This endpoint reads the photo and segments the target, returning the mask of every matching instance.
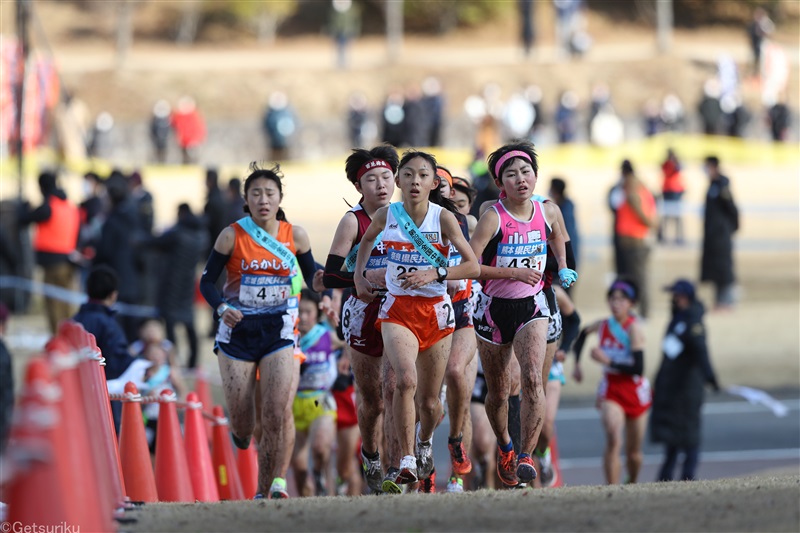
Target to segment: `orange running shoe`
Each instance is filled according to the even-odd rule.
[[[472,468],[472,464],[470,459],[464,448],[463,443],[460,437],[457,442],[449,442],[448,444],[453,472],[461,476],[465,475],[471,472]]]
[[[516,455],[513,449],[505,453],[498,445],[498,450],[497,473],[503,483],[509,486],[515,486],[519,483],[515,471],[516,469]]]
[[[420,493],[436,493],[436,487],[435,483],[436,475],[435,468],[431,473],[429,477],[423,479],[419,482],[418,491]]]
[[[532,458],[527,454],[521,454],[519,458],[516,470],[516,475],[521,483],[531,483],[537,476],[534,464]]]

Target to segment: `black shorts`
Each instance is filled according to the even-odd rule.
[[[341,322],[345,343],[355,350],[372,357],[381,357],[383,353],[383,340],[380,330],[377,329],[375,324],[385,297],[376,297],[372,302],[366,303],[353,295],[348,298],[343,307],[341,318]]]
[[[455,320],[455,330],[457,331],[461,329],[473,327],[472,316],[472,307],[469,298],[466,298],[458,301],[452,302]]]
[[[473,389],[471,398],[471,402],[476,403],[485,404],[485,400],[487,395],[488,390],[486,382],[484,375],[480,372],[478,372]]]
[[[223,355],[236,360],[257,363],[264,357],[295,344],[295,327],[297,319],[297,307],[281,313],[252,315],[245,315],[241,321],[230,331],[230,336],[226,343],[222,341],[225,337],[224,324],[221,322],[214,348],[215,353]]]
[[[503,345],[511,343],[517,333],[526,325],[534,320],[545,319],[549,318],[549,310],[547,300],[542,291],[528,298],[510,299],[493,297],[481,294],[479,302],[473,316],[476,332],[481,339],[492,344]]]
[[[555,290],[552,286],[543,290],[546,296],[550,313],[548,324],[547,344],[551,344],[557,342],[560,338],[562,334],[562,319],[555,294]]]

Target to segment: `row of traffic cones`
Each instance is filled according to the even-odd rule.
[[[2,466],[0,480],[0,501],[9,502],[7,520],[11,523],[63,526],[67,524],[89,531],[116,531],[115,518],[134,501],[149,502],[162,501],[205,502],[252,497],[257,489],[257,458],[254,444],[234,458],[229,429],[221,407],[214,407],[213,425],[205,419],[197,392],[187,396],[185,423],[185,440],[180,431],[175,393],[165,390],[160,398],[155,467],[154,471],[145,437],[140,396],[133,382],[126,385],[119,443],[115,433],[103,367],[104,361],[93,336],[76,323],[68,321],[61,324],[58,333],[45,347],[45,353],[29,360],[13,424],[6,462]],[[210,396],[205,379],[205,395]]]

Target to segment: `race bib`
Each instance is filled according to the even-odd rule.
[[[437,319],[439,330],[444,330],[455,327],[455,315],[452,303],[449,298],[445,298],[444,300],[434,305],[434,307]]]
[[[245,306],[253,308],[275,307],[284,303],[292,295],[292,282],[290,277],[262,275],[247,275],[243,274],[241,278],[239,294],[239,301]]]
[[[543,272],[545,267],[547,251],[546,242],[541,241],[537,242],[524,244],[499,244],[496,260],[496,266],[500,268],[528,268]]]
[[[290,340],[297,341],[295,333],[299,317],[298,298],[296,297],[291,297],[286,301],[287,305],[287,310],[282,314],[283,322],[283,326],[280,332],[281,339],[286,340]]]
[[[455,248],[455,247],[451,245],[448,263],[448,266],[451,267],[457,266],[461,264],[462,257]],[[458,281],[458,292],[465,291],[467,288],[468,280],[462,279]]]
[[[398,278],[403,274],[420,270],[424,270],[433,268],[417,251],[389,250],[387,258],[387,270],[393,283],[398,285],[402,283]]]

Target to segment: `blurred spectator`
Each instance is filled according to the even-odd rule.
[[[165,100],[158,100],[154,106],[150,122],[150,137],[154,152],[156,162],[163,164],[166,162],[168,144],[172,130],[172,126],[170,118],[171,110],[169,103]]]
[[[666,239],[666,227],[668,222],[672,221],[675,227],[675,244],[683,244],[682,211],[682,197],[685,190],[681,172],[682,168],[680,163],[672,148],[668,148],[666,159],[661,166],[663,176],[660,214],[660,220],[658,230],[658,241],[663,243]]]
[[[154,201],[151,193],[144,188],[141,173],[137,170],[129,175],[128,182],[130,197],[136,209],[138,234],[136,240],[149,238],[153,235],[154,225]],[[135,254],[135,265],[138,278],[140,282],[140,295],[137,303],[150,306],[155,304],[157,295],[157,287],[156,280],[158,273],[155,254],[148,250],[143,250]]]
[[[476,150],[473,161],[470,165],[469,170],[473,186],[476,191],[476,196],[472,204],[470,212],[476,219],[480,217],[479,209],[482,203],[491,200],[496,200],[499,196],[499,189],[491,177],[485,157],[485,153],[480,150]]]
[[[720,105],[722,113],[722,119],[723,133],[732,137],[743,137],[746,127],[750,120],[750,113],[738,95],[729,95],[722,98]]]
[[[174,110],[171,116],[171,124],[176,136],[177,141],[182,153],[182,164],[195,164],[198,160],[198,155],[199,147],[206,141],[206,126],[205,121],[197,108],[195,100],[189,96],[183,96],[178,100],[177,109]]]
[[[684,129],[685,115],[683,104],[677,95],[673,93],[669,93],[664,98],[661,109],[660,116],[662,126],[665,131],[672,132],[681,131]]]
[[[594,119],[600,111],[602,109],[611,104],[610,95],[610,90],[607,84],[603,83],[598,83],[593,86],[591,92],[589,112],[587,123],[587,134],[591,139],[591,127]]]
[[[596,115],[590,124],[590,142],[596,146],[606,147],[615,146],[624,142],[624,122],[618,117],[610,103],[605,103],[598,111]]]
[[[786,141],[790,118],[790,113],[786,104],[781,99],[769,108],[767,116],[771,134],[772,141]]]
[[[556,38],[560,54],[563,58],[572,53],[573,49],[573,40],[576,36],[576,32],[579,26],[578,18],[582,0],[553,0],[556,16]]]
[[[105,221],[107,208],[105,194],[105,186],[98,175],[93,172],[86,172],[83,181],[85,198],[79,205],[80,219],[80,226],[78,244],[78,249],[80,253],[82,269],[81,276],[82,285],[88,273],[88,267],[95,254],[95,247],[100,237],[102,226]]]
[[[242,193],[242,185],[240,179],[234,177],[229,180],[225,199],[226,209],[225,226],[232,224],[245,216],[244,209],[245,204]],[[213,240],[210,244],[213,246]]]
[[[577,94],[572,91],[566,91],[562,93],[558,107],[555,116],[555,120],[559,143],[569,143],[574,141],[577,130],[577,114],[578,98]]]
[[[612,226],[611,230],[613,251],[614,267],[614,272],[620,272],[622,263],[619,241],[619,237],[616,230],[617,226],[618,210],[625,200],[625,194],[623,188],[623,181],[621,173],[620,178],[609,190],[607,197],[607,205],[612,215]]]
[[[383,107],[382,116],[382,141],[397,147],[406,146],[405,127],[405,100],[402,93],[399,89],[395,88],[389,91]]]
[[[133,359],[128,350],[128,341],[125,334],[118,323],[114,318],[114,312],[111,308],[117,300],[121,281],[112,268],[106,265],[101,265],[92,269],[87,279],[86,289],[88,297],[88,302],[83,304],[73,319],[84,327],[87,332],[95,336],[97,345],[105,359],[104,369],[106,380],[111,380],[120,377]],[[115,401],[112,404],[112,413],[116,432],[119,433],[121,412],[121,402]]]
[[[643,110],[643,115],[645,135],[649,137],[656,135],[661,131],[661,116],[658,104],[656,100],[650,97],[645,103]]]
[[[716,391],[720,390],[709,358],[703,321],[704,309],[701,302],[697,301],[693,284],[686,280],[678,280],[664,289],[671,293],[671,318],[662,345],[663,358],[655,381],[650,424],[650,435],[653,442],[662,443],[666,446],[664,460],[656,481],[671,481],[679,453],[684,456],[680,480],[685,481],[694,480],[698,463],[701,437],[701,410],[704,399],[704,384],[708,383]]]
[[[348,115],[347,119],[348,131],[348,136],[351,148],[356,148],[364,146],[365,129],[368,119],[367,100],[365,95],[361,92],[355,92],[350,95],[348,102]]]
[[[218,183],[218,171],[214,168],[207,168],[205,181],[207,193],[206,202],[204,208],[204,217],[207,230],[207,237],[205,241],[208,245],[204,251],[206,255],[210,254],[213,245],[221,231],[227,226],[226,219],[227,208],[225,199]]]
[[[4,457],[5,448],[8,441],[13,416],[14,396],[14,375],[11,355],[4,341],[6,326],[9,315],[9,309],[0,301],[0,457]]]
[[[412,83],[407,87],[405,99],[403,105],[404,118],[403,122],[404,136],[404,146],[415,147],[425,147],[428,140],[432,117],[428,115],[422,101],[422,95],[421,90],[418,84]]]
[[[715,155],[705,158],[704,169],[710,181],[705,204],[703,246],[701,270],[701,280],[711,282],[715,287],[715,309],[727,309],[733,306],[735,297],[734,292],[735,277],[733,259],[733,234],[739,229],[739,213],[732,196],[729,179],[720,173],[719,160]]]
[[[87,157],[87,150],[90,140],[91,116],[86,104],[72,93],[64,91],[62,100],[56,108],[54,115],[54,125],[62,157],[65,162],[81,162]]]
[[[707,135],[715,135],[720,133],[722,115],[722,111],[720,101],[720,95],[719,82],[713,78],[706,81],[704,85],[703,96],[698,106],[698,110],[703,124],[703,132]]]
[[[64,191],[58,187],[56,174],[46,170],[40,174],[38,181],[43,200],[42,205],[32,210],[27,202],[21,205],[18,221],[21,226],[35,223],[35,231],[33,243],[37,264],[43,268],[43,283],[74,291],[76,272],[71,257],[76,254],[80,225],[80,213],[78,207],[68,200]],[[45,307],[51,334],[55,334],[60,321],[67,319],[72,315],[73,310],[69,303],[50,297],[45,297]]]
[[[624,194],[624,200],[617,209],[615,231],[618,239],[619,251],[619,263],[617,275],[632,280],[639,289],[639,309],[643,318],[647,318],[649,313],[648,278],[650,248],[648,241],[650,229],[657,225],[655,199],[636,175],[630,161],[625,160],[622,165],[622,190]]]
[[[89,157],[104,158],[108,158],[111,154],[111,131],[114,125],[114,120],[111,114],[107,112],[102,112],[97,117],[91,131],[89,138],[89,145],[87,150]]]
[[[503,122],[505,138],[510,139],[520,139],[528,136],[533,127],[535,116],[534,108],[524,94],[517,93],[512,95],[505,107],[503,117]]]
[[[337,53],[337,68],[342,69],[347,68],[347,51],[350,41],[358,36],[361,30],[361,15],[359,6],[351,0],[332,0],[332,3],[329,15],[328,30],[336,45]]]
[[[141,238],[142,233],[139,227],[139,218],[136,206],[130,196],[126,178],[120,172],[112,172],[106,183],[106,188],[111,205],[111,209],[101,231],[100,239],[97,244],[93,266],[106,265],[112,269],[118,282],[115,288],[119,301],[132,304],[140,303],[142,295],[134,243]],[[136,319],[130,316],[121,316],[119,320],[128,341],[136,338],[138,327]]]
[[[153,232],[154,224],[154,202],[152,194],[144,188],[142,177],[140,171],[134,171],[128,179],[129,192],[136,209],[138,221],[138,229],[149,237]]]
[[[537,85],[529,85],[525,91],[525,95],[529,102],[533,110],[533,123],[530,131],[528,135],[529,140],[535,144],[539,142],[545,122],[544,110],[542,102],[543,98],[543,94],[541,88]]]
[[[159,259],[161,264],[156,305],[160,316],[164,319],[167,337],[173,344],[177,345],[175,326],[179,324],[184,326],[189,346],[188,368],[195,368],[198,360],[198,338],[194,323],[194,303],[197,280],[196,272],[198,263],[203,259],[208,247],[208,234],[201,221],[193,214],[189,205],[184,203],[177,208],[177,224],[159,236],[147,240],[142,243],[143,247],[159,251]]]
[[[421,105],[425,112],[428,118],[428,126],[427,137],[424,146],[435,147],[441,145],[441,133],[445,103],[440,81],[434,77],[427,77],[422,84],[422,94]]]
[[[274,160],[283,160],[290,157],[290,146],[297,128],[297,122],[294,111],[288,100],[288,96],[283,91],[274,91],[269,98],[268,105],[263,120],[263,129],[268,141],[270,158]]]
[[[574,204],[570,198],[565,194],[566,183],[561,177],[552,178],[548,195],[561,210],[566,229],[570,237],[576,264],[579,264],[580,250],[580,235],[577,224]]]
[[[719,81],[720,99],[725,99],[726,97],[739,95],[739,76],[737,64],[732,56],[727,53],[722,53],[718,56],[717,65],[717,76]]]
[[[774,42],[768,41],[762,46],[761,91],[762,104],[771,105],[776,101],[780,99],[780,96],[786,92],[789,80],[791,69],[790,59],[783,46]]]
[[[758,76],[760,72],[762,49],[763,40],[774,31],[775,27],[765,10],[761,7],[756,7],[753,11],[753,17],[746,29],[749,38],[751,51],[753,58],[753,75]]]

